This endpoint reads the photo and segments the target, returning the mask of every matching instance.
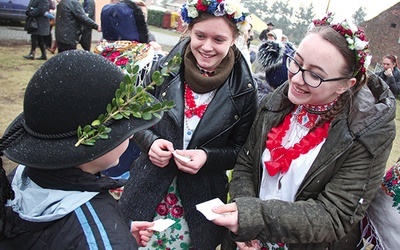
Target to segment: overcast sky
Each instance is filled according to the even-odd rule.
[[[399,2],[399,0],[330,0],[329,11],[334,12],[341,15],[350,16],[361,7],[361,6],[365,8],[366,15],[365,20],[368,20],[374,17],[383,11],[389,8]],[[290,0],[289,2],[295,4],[293,5],[300,4],[304,4],[306,7],[311,1],[315,9],[314,10],[315,14],[324,13],[326,10],[329,0]]]

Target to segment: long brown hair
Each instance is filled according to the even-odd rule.
[[[348,48],[348,43],[344,37],[339,33],[329,26],[317,26],[308,31],[306,35],[311,34],[317,34],[337,48],[339,52],[345,60],[345,65],[342,67],[341,72],[344,75],[350,78],[354,77],[356,79],[356,83],[348,90],[340,95],[337,101],[333,106],[331,110],[324,114],[322,116],[316,127],[321,126],[321,125],[337,116],[346,106],[349,102],[351,106],[351,104],[355,94],[366,84],[367,80],[367,76],[366,72],[362,72],[358,70],[359,66],[356,60],[356,51],[352,50]],[[354,76],[353,76],[356,71],[358,73]]]

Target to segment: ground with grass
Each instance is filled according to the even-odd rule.
[[[34,73],[45,61],[33,60],[27,60],[22,57],[30,51],[30,45],[25,41],[4,41],[0,41],[0,90],[0,135],[2,135],[9,123],[22,111],[23,105],[23,97],[26,86]],[[393,165],[400,156],[400,141],[398,138],[394,143],[390,157],[387,166]],[[397,135],[399,138],[400,118],[400,101],[397,101],[397,113],[396,117]],[[17,165],[3,157],[5,168],[8,171]],[[49,54],[48,57],[52,57],[54,55]]]

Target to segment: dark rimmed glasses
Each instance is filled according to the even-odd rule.
[[[291,73],[295,75],[296,74],[300,71],[302,72],[302,77],[305,83],[311,87],[316,88],[320,86],[322,82],[326,82],[335,81],[339,80],[350,79],[349,77],[341,77],[335,78],[323,79],[322,77],[315,73],[309,70],[303,69],[297,61],[291,56],[287,54],[286,55],[286,67],[290,73]]]

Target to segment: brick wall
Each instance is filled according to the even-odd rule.
[[[400,62],[400,3],[397,3],[385,11],[381,13],[377,16],[365,22],[360,25],[365,29],[366,36],[370,41],[370,49],[373,56],[371,66],[375,67],[376,63],[381,61],[383,56],[387,54],[393,54],[398,56],[398,59]]]

